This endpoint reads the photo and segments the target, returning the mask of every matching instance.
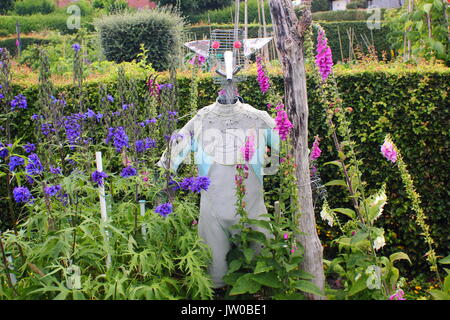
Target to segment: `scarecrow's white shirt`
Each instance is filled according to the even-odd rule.
[[[210,267],[210,273],[216,288],[224,285],[222,278],[227,271],[226,255],[230,248],[229,238],[231,233],[230,227],[239,221],[235,206],[236,201],[235,182],[236,165],[245,163],[241,150],[247,138],[252,137],[255,149],[249,164],[249,175],[245,182],[246,190],[246,210],[250,218],[256,219],[267,212],[264,202],[264,195],[262,175],[275,173],[278,167],[279,136],[275,129],[275,122],[267,112],[258,110],[251,106],[240,102],[230,105],[224,105],[217,102],[199,110],[195,116],[176,134],[170,149],[170,170],[176,171],[181,163],[193,152],[195,161],[198,167],[200,176],[208,176],[211,182],[208,191],[201,191],[200,215],[198,227],[200,236],[212,250],[212,263]],[[168,161],[166,151],[158,164],[164,166]],[[268,157],[266,151],[267,145],[271,147],[271,160],[267,169]],[[259,231],[263,232],[269,237],[267,230],[255,227]]]

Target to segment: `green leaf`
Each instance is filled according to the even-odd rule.
[[[354,210],[346,208],[334,208],[336,209],[332,209],[332,211],[343,214],[353,219],[356,217],[356,214]]]
[[[294,286],[295,288],[304,292],[313,294],[319,296],[324,296],[324,295],[318,287],[313,283],[309,281],[305,280],[299,280],[295,282]]]
[[[351,296],[367,288],[366,282],[367,278],[366,276],[361,276],[356,282],[352,283],[352,284],[348,293],[348,296]]]
[[[267,266],[267,264],[266,263],[262,261],[258,261],[255,268],[254,273],[256,274],[266,272],[271,270],[274,268],[271,266]]]
[[[441,291],[435,290],[431,290],[430,293],[436,301],[437,300],[450,300],[450,295],[448,293]]]
[[[271,272],[266,272],[268,273],[253,274],[252,279],[262,285],[269,287],[276,288],[280,288],[282,287],[282,283],[277,279],[276,274]]]
[[[400,252],[396,252],[398,253],[391,254],[389,258],[389,260],[393,263],[394,261],[401,260],[408,260],[411,265],[412,263],[409,257],[406,253]]]
[[[339,167],[342,167],[341,161],[340,163],[338,160],[334,160],[336,161],[332,161],[324,163],[324,167],[326,165],[331,165],[329,164],[334,165],[335,165]]]
[[[243,250],[243,251],[245,258],[246,263],[249,264],[251,261],[254,255],[254,250],[250,248],[247,248]]]
[[[342,186],[347,187],[347,185],[345,181],[343,180],[333,180],[331,181],[330,181],[324,184],[326,186]]]
[[[257,292],[261,288],[261,284],[260,284],[252,279],[253,274],[244,274],[244,275],[237,279],[237,280],[230,292],[230,295],[236,295],[248,293],[252,294]]]
[[[448,255],[448,256],[438,261],[440,264],[450,264],[450,255]]]
[[[429,14],[432,7],[432,4],[431,3],[427,3],[423,5],[423,11],[427,13],[428,14]]]
[[[232,273],[238,270],[239,270],[239,269],[242,265],[242,261],[240,260],[233,260],[230,264],[229,266],[228,273]]]

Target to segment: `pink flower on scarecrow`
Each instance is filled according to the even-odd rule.
[[[314,161],[315,160],[319,158],[321,154],[321,149],[319,147],[319,142],[320,140],[318,136],[315,136],[315,141],[314,139],[312,150],[310,155],[310,159]]]
[[[254,138],[253,136],[248,136],[244,146],[241,149],[244,159],[246,162],[250,161],[255,151]]]
[[[213,49],[218,49],[220,46],[220,42],[216,41],[213,41],[211,46],[212,46]]]
[[[388,160],[394,163],[397,161],[397,153],[394,146],[392,142],[387,139],[386,139],[381,147],[381,151],[384,157]]]

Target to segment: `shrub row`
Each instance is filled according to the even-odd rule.
[[[380,24],[380,29],[369,30],[365,21],[350,21],[348,22],[320,22],[321,26],[325,29],[328,39],[328,43],[333,53],[333,58],[334,62],[341,61],[349,58],[350,37],[348,32],[352,31],[353,45],[354,50],[358,45],[363,52],[367,52],[366,41],[373,45],[381,58],[382,51],[389,52],[391,47],[386,38],[387,28],[384,24]],[[215,24],[210,25],[199,25],[189,27],[187,31],[191,33],[191,38],[200,39],[209,38],[210,30],[216,29],[233,29],[233,25]],[[250,38],[258,37],[258,31],[260,26],[256,24],[251,24],[248,28],[248,33]],[[268,25],[268,32],[272,35],[272,26]]]
[[[318,21],[365,21],[375,13],[371,10],[365,9],[350,9],[348,10],[331,11],[327,11],[313,12],[312,14],[313,20]],[[388,10],[383,8],[379,10],[381,14],[380,16],[380,20],[384,20],[384,13]]]
[[[354,108],[350,114],[353,132],[364,160],[364,180],[368,181],[370,190],[379,187],[384,181],[387,185],[388,202],[379,221],[388,229],[386,250],[394,251],[400,249],[408,253],[413,261],[414,269],[405,266],[412,276],[428,269],[422,257],[427,250],[420,235],[420,231],[414,223],[413,213],[396,168],[381,156],[380,147],[386,133],[391,133],[395,141],[403,153],[423,202],[423,206],[430,219],[432,234],[438,245],[438,254],[445,256],[450,245],[448,188],[449,174],[446,168],[449,150],[448,123],[449,116],[448,101],[450,74],[449,69],[439,70],[432,70],[420,72],[412,68],[410,71],[349,71],[337,73],[338,86],[346,107]],[[324,108],[319,102],[319,92],[315,90],[318,84],[308,80],[308,95],[310,110],[310,136],[319,135],[321,139],[322,156],[319,160],[321,165],[336,158],[336,154],[326,134]],[[31,139],[33,127],[29,116],[38,111],[31,106],[35,106],[38,89],[35,85],[24,89],[15,85],[14,90],[27,96],[30,107],[14,123],[21,123],[16,128],[15,134],[27,141]],[[257,88],[256,79],[254,75],[239,85],[239,91],[246,101],[258,108],[265,109],[266,101]],[[203,76],[199,83],[199,107],[212,103],[217,95],[218,88],[209,76]],[[177,81],[178,96],[180,103],[180,116],[192,111],[188,107],[190,79],[180,75]],[[88,82],[83,90],[91,109],[99,102],[98,90],[98,82]],[[345,193],[336,186],[328,188],[328,200],[333,207],[342,207]],[[324,182],[339,178],[334,166],[319,166],[319,171]],[[282,92],[283,86],[282,75],[272,75],[275,90]],[[71,85],[58,88],[70,97],[75,90]],[[325,243],[332,239],[332,233],[327,235],[323,232],[321,236]],[[145,95],[145,79],[141,78],[140,94]],[[108,82],[108,92],[114,94],[115,82]],[[329,229],[318,216],[319,228]],[[268,177],[266,183],[266,190],[270,190],[270,184],[275,182]],[[269,197],[267,201],[272,204],[274,200]]]
[[[35,45],[43,45],[48,44],[54,41],[54,40],[38,37],[21,37],[21,50],[25,50],[29,45],[37,44]],[[11,55],[15,56],[17,54],[16,37],[11,37],[13,38],[8,38],[0,40],[0,48],[5,48],[9,51]]]
[[[60,32],[63,34],[75,33],[78,29],[69,29],[67,25],[68,18],[71,17],[67,14],[60,14],[56,13],[45,15],[37,14],[29,16],[1,16],[0,21],[0,36],[8,36],[16,33],[16,22],[19,22],[21,32],[26,33],[37,32],[45,30],[55,30]],[[81,27],[85,28],[89,31],[94,31],[94,27],[92,25],[92,19],[89,17],[83,17],[80,21]]]

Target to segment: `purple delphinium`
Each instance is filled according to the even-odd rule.
[[[29,154],[35,151],[36,149],[36,148],[35,144],[29,143],[28,143],[23,146],[23,147],[26,153]]]
[[[331,48],[327,45],[327,39],[323,30],[318,31],[317,44],[317,54],[315,57],[315,62],[318,68],[322,78],[322,81],[325,81],[328,77],[332,70],[333,65]]]
[[[261,92],[264,93],[266,93],[270,87],[270,84],[269,79],[265,73],[264,67],[262,63],[262,58],[260,57],[258,57],[256,61],[257,63],[257,80],[259,84]]]
[[[115,128],[112,127],[108,129],[108,133],[107,137],[105,141],[107,144],[111,142],[113,142],[114,147],[115,147],[117,152],[121,152],[123,148],[129,147],[128,140],[129,140],[127,135],[123,127],[119,127]]]
[[[13,99],[10,104],[11,106],[11,110],[15,110],[17,108],[22,109],[26,109],[27,107],[27,101],[24,95],[20,94],[16,96]]]
[[[25,168],[28,175],[29,174],[30,176],[34,176],[42,174],[43,168],[42,164],[37,154],[33,153],[28,157],[29,159],[29,161]]]
[[[80,120],[85,119],[85,115],[82,113],[76,113],[78,114],[73,114],[69,116],[65,117],[64,124],[65,131],[66,133],[66,137],[70,145],[76,144],[80,138],[81,134],[81,127]]]
[[[104,182],[103,179],[108,178],[108,175],[106,173],[97,171],[94,171],[91,176],[92,180],[100,186],[102,186]]]
[[[169,201],[168,203],[164,203],[160,205],[159,205],[155,208],[155,212],[160,214],[161,216],[166,217],[171,213],[172,213],[172,205]]]
[[[6,158],[8,156],[9,152],[7,148],[7,145],[4,145],[1,141],[0,144],[0,158]]]
[[[196,177],[193,183],[190,188],[192,192],[195,192],[200,193],[202,189],[203,190],[207,191],[210,184],[210,180],[208,177],[204,176],[198,176],[200,177]]]
[[[41,132],[44,136],[48,136],[51,132],[56,132],[56,129],[54,128],[52,123],[43,123],[41,126]]]
[[[24,187],[15,187],[13,191],[13,193],[14,199],[16,203],[22,203],[20,202],[26,203],[33,199],[31,193],[28,188]]]
[[[72,45],[72,47],[75,52],[79,52],[81,48],[81,45],[78,43],[76,43]]]
[[[49,172],[53,174],[62,174],[62,169],[59,167],[54,167],[50,166]]]
[[[126,178],[126,177],[135,176],[137,175],[137,169],[136,169],[131,166],[126,166],[128,167],[123,168],[121,173],[120,176]]]
[[[34,114],[31,116],[31,120],[36,121],[40,119],[43,119],[43,116],[42,115]]]
[[[16,167],[23,165],[25,161],[24,160],[22,157],[15,156],[11,156],[10,158],[9,167],[10,171],[14,171]]]
[[[59,185],[48,186],[44,188],[44,190],[45,194],[51,197],[54,196],[61,195],[61,191],[62,189],[61,185],[57,184]]]
[[[183,179],[180,184],[181,189],[186,190],[190,190],[191,187],[193,183],[195,178],[193,177],[187,177]]]

